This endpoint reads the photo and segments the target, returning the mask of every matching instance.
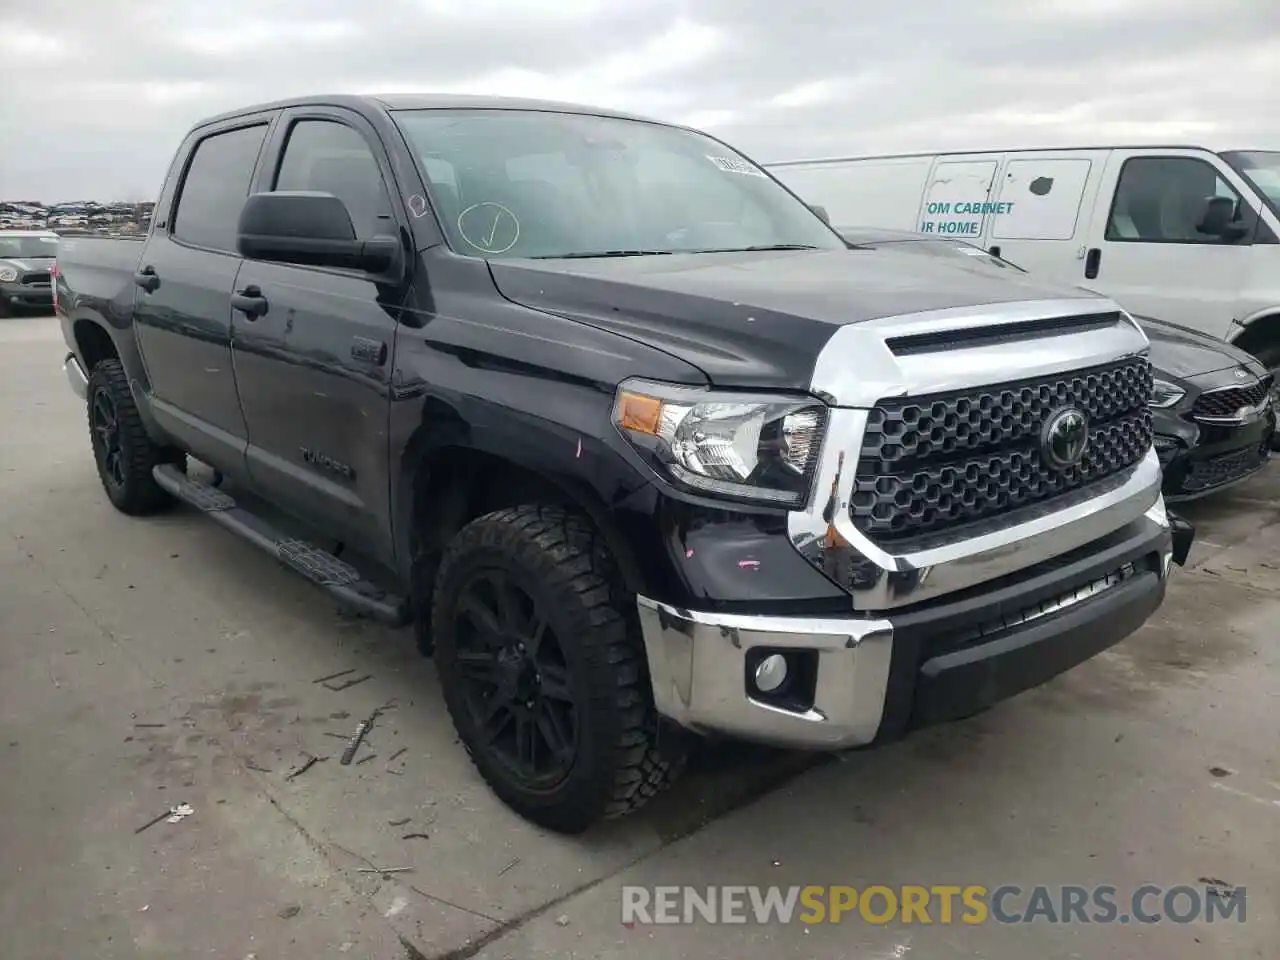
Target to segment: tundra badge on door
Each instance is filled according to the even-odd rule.
[[[304,446],[300,448],[303,461],[308,464],[342,477],[350,481],[355,481],[355,471],[350,465],[336,460],[319,451]]]

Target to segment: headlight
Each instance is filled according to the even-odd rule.
[[[18,272],[15,267],[0,265],[0,282],[11,282],[17,280],[18,276]]]
[[[1167,408],[1176,404],[1185,394],[1185,390],[1169,382],[1156,378],[1153,382],[1153,388],[1149,403],[1150,407],[1161,408]]]
[[[619,386],[612,419],[623,435],[659,470],[677,484],[702,493],[782,505],[799,506],[807,500],[819,454],[827,419],[827,407],[811,398],[730,393],[630,379]]]

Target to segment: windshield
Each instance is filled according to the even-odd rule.
[[[1275,213],[1280,216],[1280,151],[1235,151],[1222,154],[1224,159],[1260,193]]]
[[[718,142],[691,131],[648,122],[555,112],[451,109],[397,111],[394,116],[420,160],[451,247],[463,254],[485,257],[588,257],[790,248],[844,249],[844,243],[819,217],[754,164]]]
[[[10,236],[0,235],[0,259],[55,258],[57,253],[57,236]]]

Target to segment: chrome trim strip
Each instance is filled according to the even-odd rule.
[[[869,408],[883,398],[925,395],[1051,375],[1108,363],[1146,353],[1150,343],[1140,327],[1112,301],[1105,297],[1027,301],[943,310],[884,318],[839,327],[822,350],[815,365],[811,389],[837,407]],[[1123,321],[1112,327],[1043,336],[1039,339],[1004,343],[983,343],[899,356],[892,353],[886,341],[903,336],[966,330],[996,324],[1010,324],[1097,313],[1119,313]]]
[[[1124,583],[1137,574],[1134,565],[1129,563],[1108,574],[1034,606],[1005,615],[981,625],[956,638],[959,643],[976,643],[992,634],[1031,623],[1046,616],[1066,610]]]
[[[74,354],[68,354],[63,363],[63,371],[74,393],[82,400],[87,399],[87,392],[88,380],[86,375]]]
[[[892,653],[892,625],[883,619],[750,616],[707,613],[677,608],[640,596],[636,597],[656,707],[662,715],[693,731],[728,735],[780,746],[835,750],[870,743],[876,736],[882,718]],[[760,646],[817,650],[819,663],[813,708],[803,712],[791,711],[753,699],[746,690],[746,652]]]

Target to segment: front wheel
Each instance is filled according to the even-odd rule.
[[[154,513],[173,503],[171,496],[157,484],[151,471],[159,463],[183,463],[185,458],[178,452],[155,444],[147,434],[129,386],[128,377],[119,361],[112,359],[99,362],[90,373],[87,389],[87,407],[92,449],[101,483],[113,505],[126,515],[144,515]]]
[[[436,581],[432,618],[436,662],[447,707],[476,768],[500,799],[526,819],[562,833],[580,833],[597,820],[619,816],[639,807],[673,780],[680,762],[678,741],[667,754],[657,748],[658,727],[637,620],[628,610],[612,559],[587,520],[563,509],[530,505],[495,512],[473,521],[456,536],[443,556]]]

